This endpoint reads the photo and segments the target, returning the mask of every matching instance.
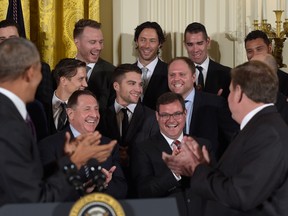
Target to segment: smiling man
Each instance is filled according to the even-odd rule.
[[[230,72],[231,68],[222,65],[212,60],[208,55],[208,49],[210,45],[211,41],[207,33],[205,26],[200,23],[194,22],[186,27],[184,35],[184,44],[190,59],[193,61],[197,69],[196,74],[196,83],[198,88],[206,92],[215,94],[220,95],[227,99],[229,92],[230,76]]]
[[[135,146],[136,142],[140,142],[150,137],[158,131],[158,125],[155,116],[154,111],[144,105],[140,102],[143,86],[142,88],[143,83],[141,77],[141,70],[136,65],[130,64],[122,64],[116,68],[113,74],[113,86],[116,93],[116,98],[113,105],[103,112],[99,129],[101,133],[113,139],[117,139],[120,144],[120,154],[121,164],[129,184],[128,192],[128,196],[132,197],[134,193],[133,182],[130,181],[130,163],[131,149]]]
[[[93,133],[98,124],[100,119],[99,106],[96,97],[88,90],[76,90],[69,98],[67,105],[67,113],[69,125],[59,132],[42,140],[39,144],[42,161],[46,169],[47,176],[52,172],[50,163],[52,163],[64,155],[64,148],[63,141],[65,137],[65,133],[69,132],[72,138],[75,138],[82,134]],[[103,164],[99,164],[94,161],[87,163],[86,167],[102,165],[102,171],[106,177],[105,183],[107,187],[105,192],[117,198],[125,198],[127,190],[127,185],[121,168],[119,162],[119,147],[116,145],[110,156]],[[79,171],[81,178],[81,180],[84,184],[94,177],[91,169],[87,172],[83,166]],[[102,136],[100,145],[104,145],[110,142],[109,138]],[[79,197],[70,197],[70,200],[74,200]]]
[[[90,19],[80,19],[75,25],[73,33],[74,40],[77,50],[76,58],[83,61],[87,64],[87,71],[88,89],[95,94],[99,102],[100,108],[106,108],[108,103],[108,99],[110,94],[111,76],[115,68],[112,64],[106,61],[100,57],[101,52],[104,47],[104,38],[103,34],[101,30],[101,23]]]
[[[162,94],[169,91],[167,84],[167,64],[160,59],[158,55],[165,41],[165,37],[162,29],[160,25],[155,22],[150,22],[148,21],[143,23],[136,27],[134,37],[136,48],[138,52],[138,59],[136,63],[138,67],[142,70],[143,90],[142,102],[147,106],[154,110],[156,105],[157,98]]]

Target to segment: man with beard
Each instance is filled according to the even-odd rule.
[[[136,145],[136,142],[140,142],[150,137],[158,131],[158,127],[154,112],[154,111],[144,105],[139,101],[142,93],[143,83],[141,77],[141,70],[136,65],[130,64],[122,64],[116,68],[113,74],[113,86],[116,93],[116,98],[113,105],[103,112],[99,129],[102,134],[113,139],[117,139],[120,146],[120,161],[128,183],[128,197],[133,197],[134,195],[135,189],[131,180],[130,173],[130,158],[133,147]]]
[[[142,70],[143,88],[143,94],[142,99],[142,103],[155,111],[157,98],[162,94],[169,91],[167,83],[167,63],[163,62],[158,56],[159,52],[163,45],[165,41],[165,37],[162,29],[159,24],[155,22],[150,22],[148,21],[143,23],[136,27],[134,37],[134,41],[136,45],[136,49],[138,52],[138,59],[136,63],[138,67]]]

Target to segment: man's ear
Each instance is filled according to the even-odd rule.
[[[69,120],[71,119],[74,119],[74,113],[75,113],[73,109],[71,108],[66,108],[66,112]],[[69,121],[69,122],[70,122],[71,121]]]
[[[115,91],[119,91],[119,88],[120,86],[118,82],[114,82],[113,85],[113,87]]]
[[[238,84],[235,88],[235,96],[238,103],[240,103],[242,101],[243,93],[243,92],[240,86]]]
[[[33,66],[31,66],[25,71],[27,72],[23,73],[23,78],[26,82],[30,82],[33,78],[35,73],[35,68],[34,70]]]

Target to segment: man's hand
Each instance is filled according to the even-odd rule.
[[[105,183],[105,187],[107,187],[109,183],[112,179],[113,172],[116,170],[116,166],[112,166],[109,171],[104,168],[101,169],[101,171],[106,177]]]
[[[199,144],[191,137],[186,137],[186,135],[183,139],[180,151],[171,155],[166,154],[168,153],[163,152],[162,154],[162,158],[166,164],[172,171],[178,175],[191,176],[192,176],[196,167],[200,164],[205,163],[209,163],[210,161],[208,152],[205,146],[201,149],[200,150]]]
[[[100,163],[104,162],[110,155],[113,149],[116,144],[116,140],[112,140],[110,143],[103,145],[99,145],[100,143],[101,135],[100,133],[96,131],[96,132],[89,134],[81,135],[69,144],[66,143],[68,146],[65,145],[65,150],[69,149],[69,152],[72,148],[74,151],[70,157],[71,161],[76,165],[78,169],[83,165],[90,159],[94,158]],[[74,146],[73,148],[70,146]]]

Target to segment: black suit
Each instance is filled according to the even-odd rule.
[[[274,106],[269,106],[257,113],[240,132],[225,152],[215,169],[206,165],[199,165],[195,170],[190,182],[191,192],[198,195],[207,201],[204,216],[218,215],[225,216],[247,215],[256,216],[281,216],[288,215],[288,181],[287,177],[288,169],[288,162],[287,158],[288,152],[288,147],[287,143],[288,137],[288,127],[277,112]]]
[[[105,109],[106,108],[108,104],[108,100],[110,96],[111,86],[112,86],[111,79],[112,74],[115,68],[115,66],[108,62],[100,58],[99,59],[93,68],[92,71],[91,75],[88,81],[88,89],[96,96],[101,109]]]
[[[132,172],[133,180],[136,184],[137,191],[140,198],[144,198],[167,197],[169,196],[176,197],[178,208],[181,216],[188,215],[199,215],[195,213],[201,209],[201,200],[188,191],[189,189],[189,178],[182,176],[180,181],[177,181],[175,177],[167,166],[162,159],[162,152],[166,152],[168,154],[172,154],[172,150],[166,140],[160,132],[146,140],[136,145],[137,146],[133,149],[131,167],[132,165]],[[208,144],[207,148],[211,149],[209,142],[205,142],[205,144]],[[193,201],[194,206],[188,204]],[[197,141],[200,141],[201,143],[205,141],[201,139]]]
[[[288,74],[285,72],[279,69],[278,69],[277,73],[279,81],[279,92],[280,92],[286,96],[288,96]]]
[[[223,89],[223,91],[221,95],[222,96],[227,99],[229,94],[229,87],[231,79],[230,73],[231,69],[231,68],[222,65],[210,59],[208,68],[207,75],[205,82],[205,88],[202,90],[209,93],[217,94],[219,90],[219,89]]]
[[[277,96],[277,100],[275,104],[276,107],[281,116],[288,126],[288,101],[287,97],[280,92],[278,92]]]
[[[33,137],[29,128],[11,100],[2,94],[0,94],[0,146],[0,170],[0,205],[11,203],[47,202],[52,202],[56,201],[60,202],[66,200],[68,195],[75,191],[73,187],[67,182],[65,174],[60,169],[48,178],[43,181],[43,170],[39,154],[39,150],[36,141]],[[58,162],[58,166],[61,167],[70,162],[67,157],[63,157]]]
[[[193,110],[189,130],[189,135],[193,136],[200,137],[207,139],[211,142],[217,159],[220,157],[230,142],[233,136],[239,129],[239,125],[232,119],[231,114],[228,108],[227,102],[222,97],[200,91],[195,90],[195,94],[193,106]]]
[[[164,62],[159,59],[154,70],[148,85],[145,92],[142,103],[148,107],[154,110],[156,110],[156,103],[159,96],[166,92],[170,92],[168,85],[168,74],[167,63]]]
[[[67,131],[71,134],[71,138],[73,135],[68,125],[65,129],[55,134],[48,137],[40,142],[39,145],[41,158],[44,166],[47,165],[48,169],[47,168],[48,176],[51,172],[51,164],[59,158],[63,157],[64,153],[64,148],[65,134]],[[119,163],[119,150],[117,145],[113,151],[111,155],[104,163],[100,164],[92,164],[96,166],[100,165],[104,168],[108,170],[115,165],[116,169],[113,174],[112,180],[111,180],[107,189],[105,192],[106,193],[118,199],[125,198],[127,191],[127,186],[125,178]],[[101,144],[106,144],[111,140],[106,137],[101,137]],[[79,172],[82,173],[83,166]]]

